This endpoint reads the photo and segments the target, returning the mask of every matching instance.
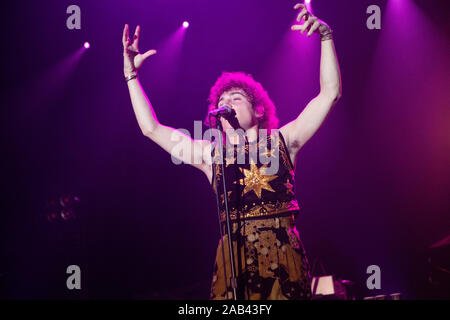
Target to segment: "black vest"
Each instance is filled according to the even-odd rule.
[[[213,146],[213,188],[215,192],[219,191],[219,202],[221,222],[226,221],[225,209],[222,166],[219,161],[225,156],[224,164],[226,180],[226,188],[228,196],[228,206],[231,220],[260,219],[293,214],[297,216],[299,212],[299,206],[295,196],[294,167],[290,159],[286,144],[280,130],[273,130],[270,135],[261,136],[258,141],[248,142],[245,138],[245,144],[224,146],[222,155],[218,148]]]

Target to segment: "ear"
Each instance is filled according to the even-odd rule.
[[[254,108],[255,116],[259,119],[261,119],[263,117],[264,113],[264,109],[261,107],[259,106]]]

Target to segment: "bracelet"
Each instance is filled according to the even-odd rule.
[[[320,40],[323,41],[331,39],[333,39],[332,33],[333,33],[332,29],[331,28],[327,28],[327,30],[322,34],[321,32],[320,36]]]
[[[136,79],[137,77],[137,73],[135,74],[133,74],[125,77],[126,81],[127,82],[133,79]]]

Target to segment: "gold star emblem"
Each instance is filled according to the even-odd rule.
[[[228,157],[228,154],[225,159],[225,163],[227,168],[230,164],[234,164],[236,160],[236,159],[233,154],[231,157]]]
[[[263,156],[268,158],[277,157],[278,153],[279,152],[277,148],[274,148],[270,149],[265,145],[260,148],[260,156]]]
[[[272,150],[271,150],[267,148],[265,148],[261,149],[265,152],[261,152],[260,155],[261,156],[268,157],[266,158],[271,158],[272,156]]]
[[[245,175],[245,178],[241,179],[240,184],[245,186],[243,193],[244,194],[253,190],[258,197],[261,198],[262,188],[272,192],[276,191],[270,186],[269,182],[277,178],[277,175],[265,175],[261,173],[261,169],[266,168],[265,165],[259,169],[256,164],[250,164],[250,170],[242,168],[240,168],[242,173]]]

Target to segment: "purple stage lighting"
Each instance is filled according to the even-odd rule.
[[[312,1],[310,0],[305,0],[305,3],[308,4]]]
[[[84,44],[84,48],[88,49],[89,47],[90,49],[90,45],[89,42],[85,42]]]
[[[188,28],[189,26],[189,22],[188,21],[184,21],[182,25],[183,25],[184,28]]]

